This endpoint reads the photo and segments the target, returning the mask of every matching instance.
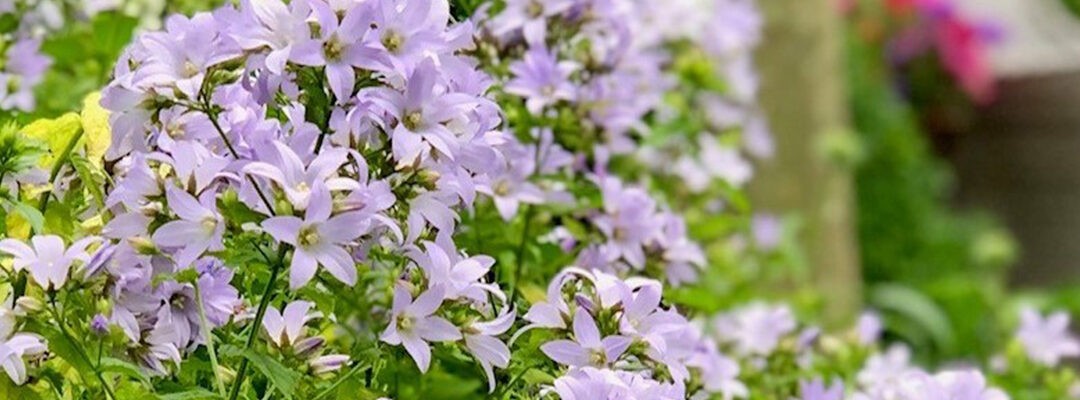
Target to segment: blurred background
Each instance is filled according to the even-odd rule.
[[[947,359],[985,359],[1003,330],[1015,326],[1014,311],[1020,303],[1080,311],[1080,16],[1080,2],[1069,0],[761,0],[767,19],[763,46],[758,57],[764,107],[776,138],[776,158],[762,168],[751,193],[767,212],[800,216],[799,238],[830,318],[841,322],[864,306],[878,311],[887,321],[889,336],[911,342],[930,364]]]

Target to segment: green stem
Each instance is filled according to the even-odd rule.
[[[520,278],[525,267],[525,263],[524,256],[526,244],[529,238],[529,233],[533,216],[534,207],[531,205],[526,205],[526,210],[524,216],[525,220],[521,237],[516,253],[517,268],[515,269],[511,296],[512,295],[516,294]]]
[[[262,295],[256,314],[255,318],[252,322],[244,350],[250,350],[253,346],[258,336],[262,321],[268,308],[272,290],[279,274],[284,264],[284,254],[287,249],[284,245],[279,248],[278,260],[272,267],[271,274]],[[248,368],[249,360],[246,356],[242,360],[238,369],[236,378],[229,394],[229,400],[235,400],[243,383]]]
[[[368,370],[368,366],[362,367],[356,366],[346,374],[338,378],[332,385],[315,396],[312,400],[319,400],[329,395],[338,387],[347,380],[357,373],[362,372]]]
[[[213,342],[213,337],[211,333],[210,326],[206,314],[203,298],[197,279],[193,284],[195,293],[197,309],[200,320],[202,334],[204,338],[209,355],[215,381],[215,386],[217,390],[222,396],[226,396],[226,388],[220,373],[218,358]]]
[[[51,170],[48,182],[54,184],[62,168],[67,162],[84,133],[83,129],[79,127],[74,135],[69,140],[60,156],[55,160]],[[39,202],[38,208],[43,214],[46,210],[52,189],[50,188],[42,193]]]
[[[100,382],[109,399],[118,399],[110,386],[104,378],[100,370],[100,366],[92,363],[90,357],[85,351],[81,342],[77,341],[73,335],[68,330],[66,321],[61,310],[56,306],[55,299],[55,293],[50,293],[50,302],[58,323],[61,334],[71,343],[73,343],[78,356],[87,364],[91,366],[92,371]]]

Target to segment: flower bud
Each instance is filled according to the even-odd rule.
[[[340,369],[349,361],[349,357],[345,355],[334,354],[332,355],[327,355],[319,357],[311,361],[309,365],[313,374],[318,375],[335,371]]]
[[[15,301],[15,312],[20,315],[25,315],[30,313],[39,312],[44,309],[44,303],[39,299],[28,296],[24,296]]]
[[[325,343],[325,339],[317,336],[300,340],[299,342],[294,345],[294,352],[298,357],[307,358],[317,353],[322,348]]]
[[[109,323],[105,316],[101,314],[96,314],[90,322],[90,328],[91,332],[98,336],[106,336],[109,332]]]

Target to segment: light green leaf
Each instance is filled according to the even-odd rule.
[[[299,383],[301,376],[299,373],[288,368],[275,359],[268,356],[247,350],[243,354],[259,372],[265,376],[273,385],[286,399],[291,399]]]

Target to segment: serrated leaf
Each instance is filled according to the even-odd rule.
[[[267,378],[278,392],[282,394],[286,399],[292,399],[300,380],[301,376],[298,372],[289,369],[273,358],[247,349],[243,354],[259,372]]]

